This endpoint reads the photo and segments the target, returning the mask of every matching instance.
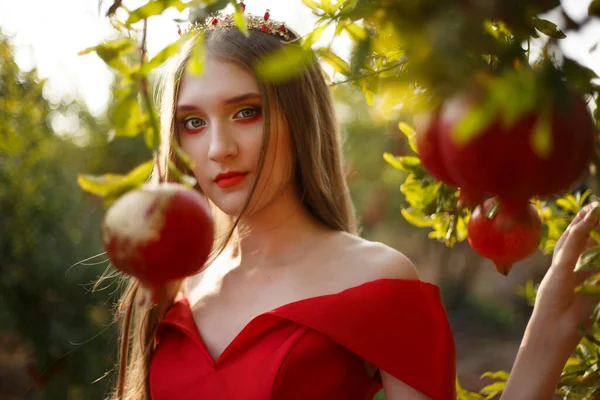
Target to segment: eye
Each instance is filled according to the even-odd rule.
[[[239,111],[235,116],[235,117],[248,118],[252,118],[257,116],[260,112],[260,108],[256,107],[251,107],[253,108],[246,108]]]
[[[204,126],[205,124],[203,120],[199,118],[193,117],[189,118],[187,118],[183,120],[183,124],[185,129],[190,130],[196,130]]]

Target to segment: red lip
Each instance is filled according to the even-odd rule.
[[[247,174],[247,172],[229,171],[229,172],[219,174],[215,177],[215,181],[219,187],[227,187],[232,186],[242,181]]]

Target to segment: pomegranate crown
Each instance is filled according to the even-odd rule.
[[[250,14],[245,14],[246,26],[248,30],[256,30],[273,35],[282,39],[287,42],[295,40],[297,36],[285,26],[285,23],[271,19],[268,8],[262,17]],[[223,14],[219,12],[212,13],[202,19],[192,20],[185,33],[225,29],[237,28],[233,14]],[[245,4],[241,1],[239,4],[242,10],[245,11]],[[180,31],[180,35],[183,33]]]

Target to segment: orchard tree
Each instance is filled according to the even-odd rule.
[[[594,198],[597,191],[598,139],[600,124],[600,86],[596,74],[562,52],[560,42],[600,15],[600,0],[591,1],[585,21],[573,21],[562,9],[559,0],[339,0],[302,0],[318,18],[314,29],[303,38],[303,46],[288,47],[261,60],[255,67],[262,79],[284,80],[315,58],[333,69],[332,85],[356,85],[379,115],[390,120],[396,119],[414,154],[397,156],[392,150],[382,155],[387,162],[407,174],[401,189],[409,205],[400,212],[409,223],[429,230],[429,237],[450,247],[466,239],[477,253],[493,261],[498,272],[508,275],[514,263],[531,255],[537,249],[550,254],[559,236],[583,204]],[[203,20],[231,5],[238,29],[247,32],[243,4],[233,0],[193,1],[151,0],[135,9],[128,9],[121,0],[115,0],[106,14],[126,38],[102,43],[86,50],[82,54],[94,52],[118,73],[120,90],[113,122],[117,136],[131,137],[143,135],[147,147],[155,153],[160,143],[158,118],[150,94],[149,78],[155,69],[178,50],[181,41],[175,41],[149,60],[146,50],[147,21],[173,8],[189,15],[189,20]],[[557,393],[569,398],[592,398],[600,394],[598,367],[600,333],[594,323],[565,366]],[[151,174],[152,158],[127,174],[98,176],[80,175],[79,184],[87,191],[104,197],[108,206],[127,192],[143,185]],[[334,38],[346,34],[353,42],[350,58],[337,54],[328,46],[316,45],[328,27],[334,27]],[[499,371],[486,374],[498,381],[475,394],[459,388],[459,399],[491,398],[501,392],[509,372]],[[600,245],[583,254],[576,268],[582,270],[597,269]],[[577,289],[585,294],[598,294],[599,274],[593,275]],[[202,72],[204,54],[201,40],[190,61],[194,70]],[[191,187],[194,182],[172,165],[168,169]],[[562,28],[543,17],[551,13],[565,22]],[[530,284],[526,293],[531,302],[535,296],[535,286]],[[175,147],[183,162],[189,160]]]

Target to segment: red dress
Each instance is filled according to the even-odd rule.
[[[421,281],[393,279],[379,279],[336,293],[295,301],[259,315],[249,322],[215,362],[205,347],[194,321],[188,300],[184,297],[176,301],[159,324],[156,347],[150,366],[149,384],[152,400],[269,400],[357,400],[370,399],[383,387],[378,374],[370,378],[365,371],[364,359],[435,400],[455,399],[455,347],[445,308],[442,304],[438,287]]]

